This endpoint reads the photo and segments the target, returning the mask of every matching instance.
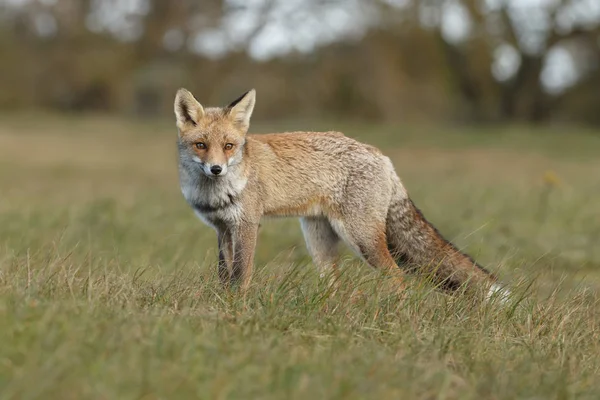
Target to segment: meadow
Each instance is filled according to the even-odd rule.
[[[220,289],[216,272],[216,238],[214,232],[197,220],[181,196],[177,176],[174,120],[135,121],[116,117],[18,114],[0,116],[0,399],[152,399],[197,398],[216,399],[386,399],[600,399],[600,131],[560,126],[543,128],[509,127],[372,126],[359,123],[292,121],[252,126],[253,133],[291,129],[337,130],[380,147],[392,159],[410,194],[429,220],[447,237],[500,277],[513,290],[508,302],[475,303],[470,297],[442,295],[421,278],[408,277],[409,289],[400,295],[386,279],[345,251],[341,289],[334,294],[318,277],[307,255],[297,219],[265,220],[261,227],[252,287],[246,297]]]

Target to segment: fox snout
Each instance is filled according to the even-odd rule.
[[[215,164],[211,165],[206,163],[203,169],[205,174],[210,177],[224,176],[227,172],[227,164],[219,165],[220,164]]]
[[[198,157],[193,160],[197,162],[202,166],[202,171],[206,176],[210,177],[225,176],[228,170],[227,164],[214,164],[207,162],[202,162]]]

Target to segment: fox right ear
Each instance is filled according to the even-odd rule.
[[[177,91],[174,105],[174,109],[176,117],[176,125],[181,130],[196,126],[203,117],[204,115],[204,110],[202,106],[188,90],[182,88]]]
[[[229,105],[227,107],[228,112],[230,117],[236,125],[240,127],[242,130],[247,131],[249,127],[250,120],[254,107],[256,100],[256,91],[253,89],[244,94],[239,98],[234,101]]]

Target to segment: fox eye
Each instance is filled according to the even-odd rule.
[[[206,144],[202,142],[197,142],[199,143],[195,143],[195,147],[199,149],[206,149]]]
[[[226,149],[224,150],[230,150],[235,146],[231,143],[227,143],[224,148]]]

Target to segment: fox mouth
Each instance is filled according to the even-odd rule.
[[[213,180],[217,180],[222,178],[226,176],[226,174],[228,173],[224,172],[218,175],[216,175],[211,172],[207,172],[203,166],[201,169],[202,170],[202,174],[206,177]]]
[[[227,171],[221,171],[218,175],[213,173],[207,168],[206,164],[198,161],[199,160],[194,160],[200,173],[204,176],[210,179],[218,179],[224,177],[227,173]]]

